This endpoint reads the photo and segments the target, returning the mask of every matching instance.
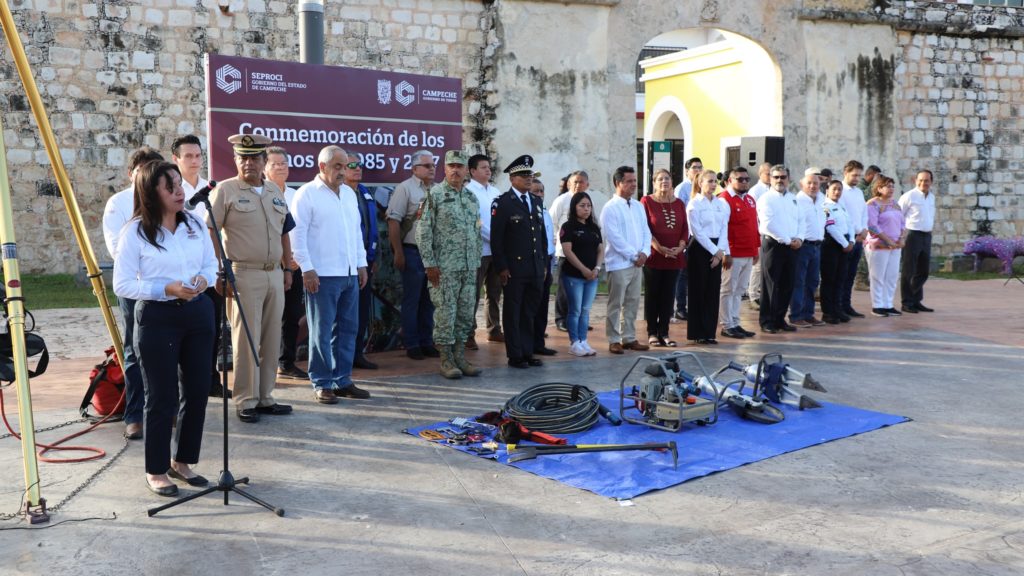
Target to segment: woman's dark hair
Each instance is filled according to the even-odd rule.
[[[173,163],[160,160],[146,163],[138,168],[133,182],[135,206],[133,216],[140,219],[139,234],[152,245],[159,249],[164,249],[158,242],[162,236],[161,228],[164,208],[157,187],[162,180],[169,189],[173,188],[173,179],[170,172],[174,171],[181,175],[178,167]],[[183,209],[176,214],[176,224],[184,223],[191,231],[190,218]]]
[[[891,178],[880,173],[875,176],[870,187],[870,192],[873,198],[878,198],[882,195],[878,192],[883,186],[890,185],[894,185],[895,181]]]
[[[585,192],[577,192],[572,197],[570,201],[570,209],[569,213],[571,219],[578,221],[577,206],[584,199],[590,201],[592,207],[591,214],[583,224],[589,227],[598,227],[593,217],[594,211],[593,202],[589,195]]]

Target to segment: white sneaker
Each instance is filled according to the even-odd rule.
[[[598,352],[589,345],[588,341],[585,340],[580,342],[587,356],[595,356]]]
[[[572,343],[569,350],[569,354],[580,357],[588,355],[586,349],[582,347],[582,341],[579,341]]]

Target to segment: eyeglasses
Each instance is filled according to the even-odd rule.
[[[364,167],[362,162],[350,162],[345,165],[349,169],[355,169]]]
[[[739,182],[749,182],[751,179],[748,177],[739,177],[741,178],[737,178],[735,179]]]
[[[788,176],[786,175],[772,175],[771,178],[773,179],[777,179],[784,180],[788,179]]]
[[[414,167],[431,168],[435,167],[433,163],[423,163],[419,164],[415,164]]]

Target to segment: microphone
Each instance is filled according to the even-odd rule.
[[[185,208],[189,210],[195,210],[197,206],[207,200],[211,191],[216,188],[218,182],[210,180],[206,186],[196,192],[185,204]]]

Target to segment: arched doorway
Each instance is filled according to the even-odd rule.
[[[781,76],[778,65],[764,47],[744,36],[718,28],[689,28],[658,35],[648,42],[638,63],[637,132],[638,165],[642,167],[644,191],[649,190],[651,168],[668,166],[675,182],[681,182],[685,159],[699,156],[705,167],[721,172],[739,162],[741,147],[753,147],[755,142],[780,142],[763,138],[781,138],[783,134]],[[758,149],[757,158],[772,154]]]

